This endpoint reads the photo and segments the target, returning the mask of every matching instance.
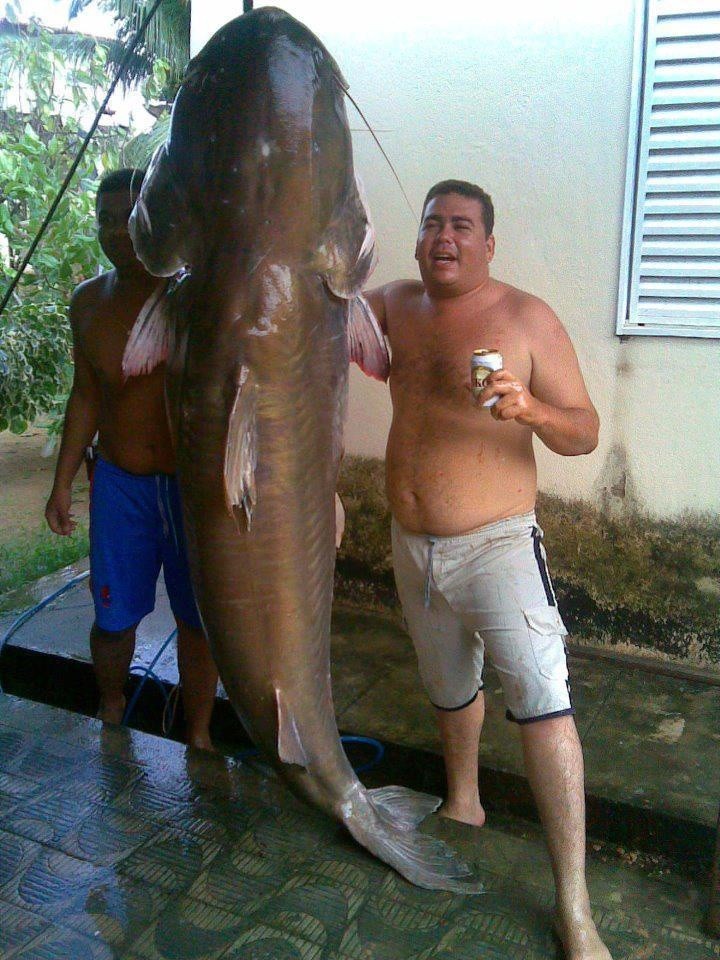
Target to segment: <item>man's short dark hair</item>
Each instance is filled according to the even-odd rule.
[[[96,198],[103,194],[118,192],[122,190],[127,190],[132,193],[138,193],[145,175],[146,170],[135,168],[124,168],[113,171],[111,171],[103,175],[99,184]]]
[[[483,223],[487,237],[492,234],[494,226],[494,208],[490,195],[480,187],[467,181],[450,179],[441,181],[432,186],[425,197],[422,210],[421,222],[428,203],[436,197],[454,193],[478,201],[482,208]]]

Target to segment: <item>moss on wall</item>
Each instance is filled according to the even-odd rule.
[[[674,521],[655,521],[638,514],[612,519],[591,505],[540,494],[536,513],[545,533],[545,545],[561,611],[575,640],[703,665],[720,665],[720,517],[687,516]],[[397,600],[393,587],[389,529],[390,515],[384,491],[384,463],[378,459],[348,457],[342,467],[339,488],[347,513],[346,535],[338,557],[338,596],[396,610]]]

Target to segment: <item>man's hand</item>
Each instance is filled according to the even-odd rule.
[[[492,417],[498,421],[506,421],[515,420],[523,425],[534,426],[539,423],[541,410],[545,405],[534,397],[521,381],[509,370],[501,369],[490,374],[485,382],[485,386],[477,398],[477,402],[480,406],[489,407]],[[493,398],[497,398],[494,404],[489,406]]]
[[[50,528],[54,533],[64,536],[70,535],[76,529],[76,521],[70,511],[71,505],[71,489],[59,489],[53,488],[45,510],[45,518]]]
[[[540,400],[509,370],[503,369],[490,374],[485,382],[485,386],[476,399],[478,406],[485,407],[496,397],[495,403],[489,408],[493,419],[502,422],[513,421],[530,427],[543,443],[551,450],[562,455],[571,456],[589,453],[597,446],[599,421],[595,410],[586,394],[579,397],[580,401],[587,400],[582,405],[562,406]]]

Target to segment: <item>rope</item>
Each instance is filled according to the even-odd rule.
[[[136,48],[144,36],[147,27],[159,8],[162,0],[155,0],[151,9],[144,19],[131,44],[126,50],[115,77],[74,160],[44,220],[0,304],[0,315],[2,315],[57,209],[78,167],[104,113],[108,103],[117,85],[125,72],[129,62]]]

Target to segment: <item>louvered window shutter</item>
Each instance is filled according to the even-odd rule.
[[[631,127],[617,333],[632,334],[720,337],[720,0],[646,0],[645,16],[639,26],[636,48],[636,93],[634,110],[638,123]]]

